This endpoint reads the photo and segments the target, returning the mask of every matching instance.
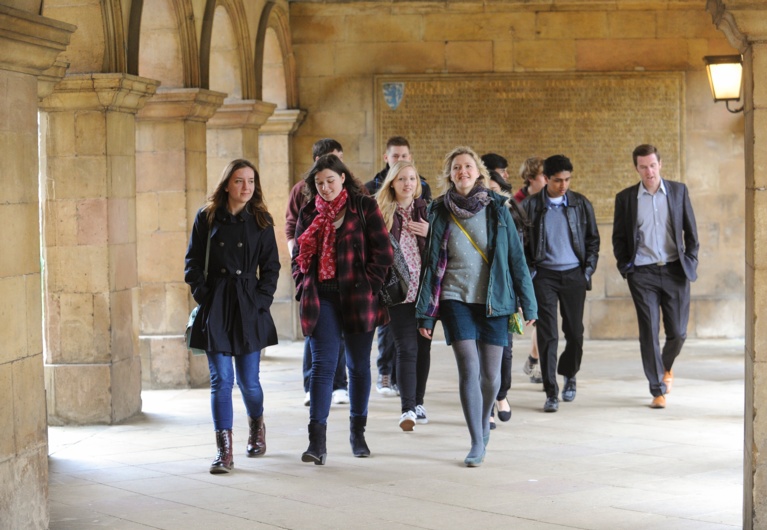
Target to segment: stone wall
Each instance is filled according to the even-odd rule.
[[[684,72],[681,177],[690,187],[701,241],[699,279],[692,287],[693,299],[689,337],[742,337],[744,332],[744,176],[742,115],[733,115],[711,101],[702,56],[737,53],[714,26],[700,1],[616,2],[544,2],[535,0],[528,2],[291,2],[291,24],[301,105],[309,114],[296,134],[294,148],[294,180],[310,165],[311,144],[321,137],[336,137],[344,147],[345,160],[356,175],[366,181],[382,167],[381,141],[375,135],[374,79],[379,74],[466,74],[552,72]],[[611,222],[599,224],[602,243],[600,262],[586,309],[586,337],[596,339],[636,337],[636,319],[628,288],[616,270],[611,245]],[[555,154],[516,152],[513,145],[497,146],[514,170],[527,156]],[[635,108],[636,119],[643,119],[640,101]],[[632,170],[629,152],[620,154]],[[411,145],[417,163],[419,145]],[[652,142],[652,138],[637,138],[635,143]],[[542,124],[542,134],[553,124]],[[577,190],[577,167],[573,187]]]

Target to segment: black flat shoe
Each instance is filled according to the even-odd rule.
[[[548,397],[543,408],[544,412],[558,412],[558,403],[559,401],[557,397]]]
[[[511,419],[512,413],[508,399],[506,399],[497,402],[497,414],[499,420],[503,422],[507,422]],[[509,406],[509,410],[507,411],[500,410],[500,406],[498,404],[503,402],[507,402],[505,403]]]

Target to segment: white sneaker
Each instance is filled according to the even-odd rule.
[[[394,397],[397,395],[391,384],[391,376],[389,375],[379,374],[378,379],[376,386],[376,389],[378,393],[386,397]]]
[[[311,402],[310,396],[310,392],[306,392],[304,402],[303,401],[304,406],[310,406],[310,400]]]
[[[409,411],[402,413],[399,423],[400,428],[404,431],[408,432],[413,431],[416,423],[416,413],[413,411]]]
[[[421,424],[428,424],[428,419],[427,419],[425,407],[422,405],[417,405],[415,410],[416,418],[416,423]]]
[[[337,389],[332,392],[332,404],[349,404],[349,397],[347,389]]]

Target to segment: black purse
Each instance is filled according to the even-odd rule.
[[[189,317],[184,335],[187,348],[195,355],[205,355],[207,351],[191,347],[192,328],[199,311],[199,304],[191,312]],[[206,248],[206,252],[204,274],[204,280],[207,281],[210,250],[210,245],[212,233],[212,225],[211,225],[207,239]]]
[[[406,299],[409,287],[410,274],[405,258],[401,251],[399,244],[391,234],[388,235],[393,248],[394,260],[393,264],[390,268],[380,294],[381,300],[384,306],[389,307],[403,303]]]

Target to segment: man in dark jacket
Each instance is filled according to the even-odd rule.
[[[591,279],[597,264],[600,241],[592,204],[583,195],[569,190],[573,167],[569,159],[561,154],[545,159],[543,171],[548,183],[539,193],[528,197],[521,204],[532,226],[532,235],[526,249],[539,310],[536,332],[544,387],[547,397],[544,407],[545,412],[557,412],[559,390],[556,378],[557,373],[564,376],[563,401],[573,401],[576,394],[576,377],[583,356],[583,319],[586,291],[591,289]],[[557,327],[557,305],[562,313],[562,324],[566,345],[557,365],[558,332]]]
[[[641,355],[645,374],[649,382],[653,408],[665,408],[666,400],[664,395],[670,392],[673,381],[672,366],[685,341],[690,307],[690,282],[697,278],[698,251],[699,245],[695,218],[687,189],[684,184],[663,179],[660,174],[662,165],[660,155],[654,145],[642,144],[633,151],[634,166],[641,178],[641,182],[623,190],[616,195],[612,243],[619,271],[627,281],[637,312]],[[659,344],[659,325],[661,310],[666,338],[662,351]]]
[[[377,331],[379,355],[377,359],[378,377],[376,385],[377,392],[387,397],[393,397],[398,395],[398,391],[395,378],[396,370],[394,365],[396,352],[393,338],[388,331],[388,324],[379,327]],[[385,167],[372,179],[364,184],[371,196],[375,195],[382,185],[391,167],[400,161],[411,161],[410,144],[406,138],[399,136],[395,136],[388,139],[385,152],[383,156]],[[429,186],[424,179],[420,177],[422,188],[421,198],[427,202],[431,202],[431,194]]]

